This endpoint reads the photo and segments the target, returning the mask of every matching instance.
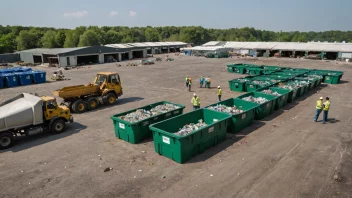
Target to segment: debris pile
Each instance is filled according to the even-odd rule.
[[[248,82],[251,80],[244,78],[239,78],[241,79],[237,79],[235,80],[241,83]]]
[[[228,113],[234,115],[239,114],[244,112],[244,111],[237,108],[236,106],[230,107],[220,104],[219,105],[213,106],[208,107],[208,109],[209,109],[221,112]]]
[[[157,115],[161,114],[178,109],[181,107],[171,104],[163,104],[161,105],[155,106],[155,107],[149,110],[139,109],[131,113],[118,117],[121,119],[127,121],[131,123],[135,123],[151,117]]]
[[[254,102],[260,104],[265,104],[263,103],[270,101],[265,98],[261,97],[256,97],[258,98],[251,96],[247,96],[249,97],[245,97],[241,99],[249,102]]]
[[[208,125],[201,119],[197,121],[199,122],[195,124],[193,123],[188,124],[183,127],[184,128],[179,129],[179,131],[173,134],[180,136],[185,136],[193,132],[194,131],[198,130],[200,128],[205,127]]]
[[[255,80],[253,81],[249,84],[253,84],[261,86],[269,86],[270,84],[270,82],[266,81],[261,81]]]
[[[269,89],[261,91],[266,94],[277,96],[281,96],[282,95],[275,91],[270,90],[272,89]]]

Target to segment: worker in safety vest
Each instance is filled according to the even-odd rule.
[[[203,76],[201,76],[200,81],[200,88],[202,88],[204,83],[204,79],[205,80]]]
[[[186,83],[186,87],[188,87],[188,77],[187,75],[185,79]]]
[[[188,78],[188,85],[189,93],[191,91],[192,79],[190,78]]]
[[[196,110],[200,108],[200,98],[195,94],[197,93],[194,93],[192,98],[191,102],[193,105],[193,110]]]
[[[326,100],[323,105],[323,122],[321,123],[325,124],[327,122],[329,107],[330,109],[330,104],[331,104],[329,100],[329,97],[326,97]]]
[[[220,100],[221,102],[222,90],[220,86],[218,86],[218,87],[217,94],[219,102]]]
[[[316,122],[319,116],[323,109],[323,97],[320,97],[318,101],[316,103],[316,114],[314,118],[314,122]]]

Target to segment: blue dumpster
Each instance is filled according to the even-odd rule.
[[[32,78],[34,83],[38,84],[41,83],[45,83],[46,81],[46,72],[42,71],[37,71],[39,70],[35,71],[33,70],[31,73],[33,78]]]
[[[2,73],[0,73],[0,89],[4,88],[4,79],[2,75]]]
[[[0,69],[0,74],[11,73],[12,73],[12,71],[8,69]]]
[[[33,70],[32,69],[28,67],[13,67],[8,70],[10,70],[15,73],[29,72]]]
[[[16,75],[20,85],[24,86],[28,85],[31,85],[32,83],[32,73],[28,72],[24,72],[20,73],[13,73]]]
[[[4,79],[4,81],[5,87],[14,87],[18,86],[18,81],[16,75],[13,73],[5,73],[7,74],[2,74],[2,75]]]

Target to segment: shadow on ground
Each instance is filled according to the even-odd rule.
[[[73,122],[75,123],[68,124],[66,125],[66,129],[63,133],[57,134],[53,134],[50,132],[46,132],[39,134],[27,137],[28,136],[20,136],[15,138],[15,145],[12,147],[8,149],[1,151],[3,152],[7,152],[9,151],[16,152],[20,151],[44,144],[60,139],[65,138],[74,134],[78,133],[82,130],[86,129],[87,127],[79,123]]]

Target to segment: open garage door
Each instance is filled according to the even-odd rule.
[[[104,57],[104,63],[118,62],[119,61],[118,58],[118,54],[105,54]]]
[[[98,64],[99,62],[99,55],[89,55],[87,56],[77,56],[77,65],[83,65]]]
[[[162,53],[168,53],[168,48],[166,47],[162,47],[161,52]]]
[[[136,59],[143,58],[143,50],[139,51],[133,51],[132,54],[133,59]]]
[[[129,60],[129,53],[128,52],[124,52],[122,53],[121,54],[121,61],[124,61]]]
[[[42,57],[38,55],[33,55],[33,59],[34,63],[42,63],[43,61],[42,62]]]

